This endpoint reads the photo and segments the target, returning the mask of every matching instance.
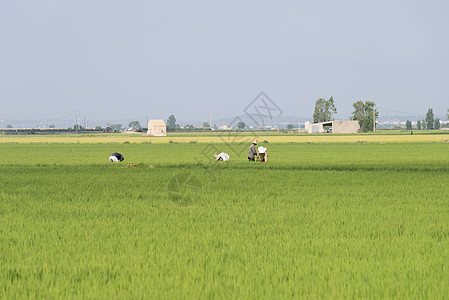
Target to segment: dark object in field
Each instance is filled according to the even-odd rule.
[[[112,162],[120,162],[124,160],[124,156],[122,154],[118,153],[112,153],[109,157],[109,161]]]

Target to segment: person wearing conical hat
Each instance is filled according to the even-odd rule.
[[[267,162],[268,153],[267,152],[267,148],[266,148],[262,146],[260,146],[259,148],[258,146],[258,150],[257,148],[259,154],[260,162]]]

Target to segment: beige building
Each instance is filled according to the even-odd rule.
[[[148,123],[148,128],[147,135],[150,136],[166,136],[166,125],[163,120],[150,120]]]
[[[225,125],[218,127],[218,130],[222,130],[227,131],[231,130],[231,129],[228,125]]]
[[[354,121],[350,120],[348,121],[331,121],[327,122],[315,123],[312,124],[308,122],[306,122],[305,127],[305,131],[308,133],[324,133],[325,131],[324,127],[328,126],[332,128],[332,133],[358,133],[360,127],[358,121],[354,120]]]

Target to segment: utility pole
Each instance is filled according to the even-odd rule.
[[[377,132],[376,131],[376,119],[375,112],[375,108],[373,105],[373,133]]]
[[[210,121],[209,126],[210,124],[210,130],[212,130],[212,116],[210,111]]]
[[[78,112],[76,115],[76,127],[75,125],[76,134],[78,134]]]

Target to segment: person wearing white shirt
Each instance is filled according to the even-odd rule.
[[[259,156],[260,158],[260,162],[267,162],[267,148],[265,148],[261,146],[258,149]]]
[[[124,156],[122,154],[118,153],[112,153],[109,157],[109,161],[112,162],[120,162],[124,160]]]
[[[221,152],[223,153],[215,154],[214,157],[216,161],[229,161],[230,159],[229,155],[227,153]]]

